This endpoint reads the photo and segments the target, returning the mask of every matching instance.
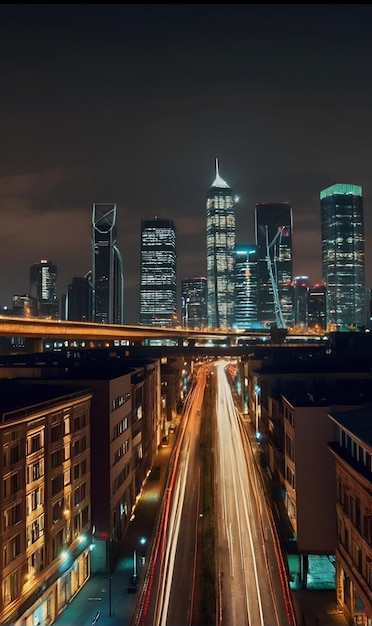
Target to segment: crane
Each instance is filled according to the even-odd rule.
[[[277,232],[271,242],[269,244],[268,229],[267,224],[265,227],[261,227],[265,234],[266,256],[266,261],[271,284],[273,291],[274,309],[276,324],[278,328],[286,328],[286,324],[282,312],[278,290],[277,279],[276,258],[274,254],[274,261],[271,258],[270,251],[274,246],[278,239],[280,244],[283,233],[289,227],[283,226],[279,227]],[[274,262],[275,275],[273,269],[273,264]]]

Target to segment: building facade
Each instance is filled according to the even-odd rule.
[[[326,330],[327,326],[326,307],[326,286],[317,284],[310,287],[308,291],[308,328],[316,330]]]
[[[275,325],[280,328],[285,328],[291,326],[293,322],[293,294],[292,287],[293,265],[292,236],[293,231],[292,220],[292,207],[287,203],[260,203],[255,206],[255,229],[256,243],[258,247],[258,277],[259,281],[258,292],[258,315],[261,326],[266,327]]]
[[[84,276],[80,277],[73,277],[72,282],[68,287],[67,302],[67,319],[70,321],[85,321],[89,322],[92,321],[92,287],[88,276]]]
[[[294,317],[294,323],[297,327],[306,328],[308,327],[308,304],[309,282],[309,278],[306,276],[300,276],[293,279],[293,295]]]
[[[207,327],[207,281],[206,277],[196,277],[182,279],[181,312],[182,327],[194,329],[197,328],[202,329]]]
[[[24,295],[14,295],[12,299],[12,314],[19,317],[37,317],[38,313],[38,303],[36,299],[26,294]]]
[[[0,624],[51,625],[90,576],[90,537],[91,525],[90,480],[90,403],[92,394],[89,390],[41,384],[37,381],[0,380],[0,391],[2,400],[0,434],[2,453],[0,468],[0,502],[2,525],[0,537]]]
[[[176,264],[177,259],[176,250],[176,229],[173,220],[156,218],[152,219],[141,220],[141,255],[140,278],[140,324],[150,326],[173,327],[177,325],[177,297]]]
[[[257,309],[258,287],[258,251],[256,246],[248,245],[237,245],[235,249],[234,279],[235,285],[235,320],[234,327],[238,329],[253,329],[259,327]]]
[[[93,203],[92,228],[92,295],[93,299],[92,306],[92,321],[99,323],[122,324],[124,320],[124,283],[122,258],[117,244],[117,226],[116,221],[117,213],[116,204],[112,203]]]
[[[335,464],[337,491],[337,530],[338,542],[336,550],[336,587],[338,604],[351,623],[371,626],[372,622],[372,501],[371,497],[372,485],[372,440],[371,433],[372,407],[370,405],[355,410],[339,413],[329,412],[329,419],[336,428],[336,437],[329,445]]]
[[[327,288],[327,322],[336,330],[348,330],[366,325],[365,251],[362,186],[338,183],[320,191],[322,263],[323,280]]]
[[[48,317],[55,319],[59,319],[59,303],[57,295],[57,266],[51,261],[43,259],[38,263],[33,264],[30,269],[30,296],[36,300],[37,304],[37,314],[41,317]]]
[[[232,328],[234,323],[234,263],[235,241],[235,217],[233,193],[230,187],[219,175],[218,159],[216,159],[216,176],[207,194],[206,215],[207,261],[208,317],[208,327],[213,328]]]

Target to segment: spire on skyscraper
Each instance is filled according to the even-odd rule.
[[[230,189],[230,186],[220,177],[219,172],[219,162],[217,157],[215,161],[216,167],[216,177],[211,187],[219,188],[223,188]]]

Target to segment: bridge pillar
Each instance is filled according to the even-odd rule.
[[[26,337],[24,340],[24,349],[21,351],[29,354],[36,353],[40,353],[44,351],[43,348],[43,338],[41,337]]]

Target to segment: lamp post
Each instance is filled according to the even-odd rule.
[[[112,576],[109,576],[109,616],[111,619],[112,613]]]
[[[141,564],[144,565],[145,561],[145,551],[146,542],[147,542],[145,537],[141,537],[140,540],[140,545],[145,549],[143,550],[141,550]]]

